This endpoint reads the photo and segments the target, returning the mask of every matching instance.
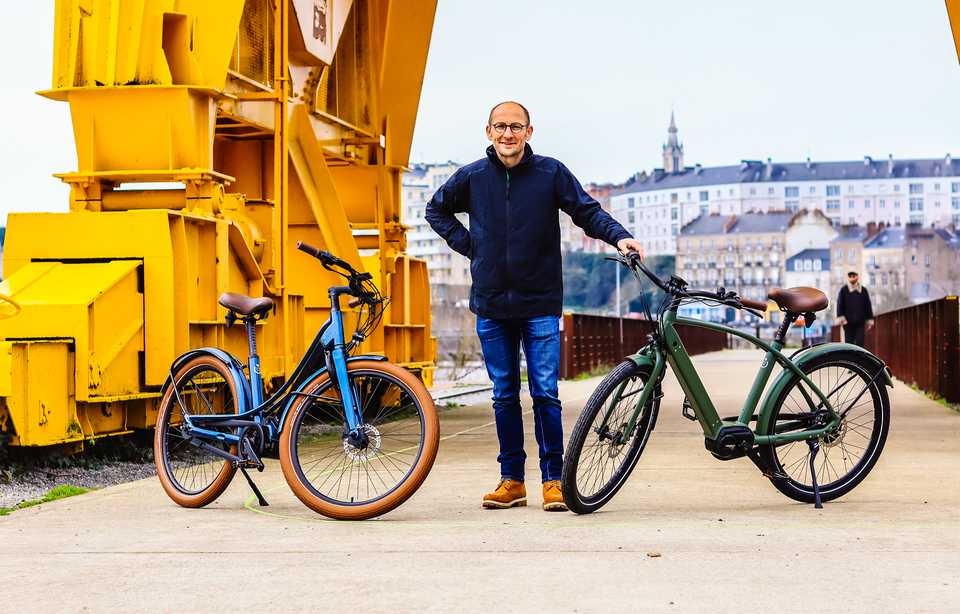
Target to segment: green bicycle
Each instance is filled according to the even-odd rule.
[[[662,397],[661,383],[669,364],[684,391],[683,415],[700,423],[705,437],[705,447],[720,461],[748,457],[778,490],[790,498],[815,505],[841,497],[858,485],[875,466],[889,432],[890,408],[886,386],[893,386],[889,371],[880,359],[856,345],[827,343],[801,349],[789,357],[781,353],[790,326],[802,315],[808,327],[815,319],[814,312],[827,308],[828,298],[814,288],[773,289],[768,295],[785,315],[772,343],[768,344],[747,333],[720,324],[677,316],[677,309],[683,302],[696,301],[742,309],[760,316],[768,303],[743,299],[721,287],[717,292],[691,291],[685,281],[673,275],[665,283],[643,265],[637,253],[617,256],[616,260],[631,270],[642,290],[642,273],[667,294],[653,320],[646,302],[642,304],[648,320],[656,322],[649,344],[611,371],[588,400],[568,441],[561,483],[564,500],[570,510],[582,515],[601,508],[620,490],[635,467],[655,425]],[[674,326],[678,323],[722,331],[746,340],[767,352],[739,416],[720,418]],[[783,370],[763,394],[776,364]]]

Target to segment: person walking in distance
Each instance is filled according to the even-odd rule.
[[[860,285],[857,271],[849,271],[848,276],[848,282],[840,290],[837,301],[837,321],[842,325],[846,342],[864,347],[865,330],[872,328],[874,324],[874,318],[870,296],[866,288]]]
[[[494,492],[483,496],[483,508],[507,508],[526,505],[525,460],[520,392],[520,346],[526,356],[529,387],[533,403],[535,434],[538,441],[544,510],[566,510],[560,489],[563,447],[560,402],[558,396],[559,352],[559,323],[563,298],[560,241],[559,210],[567,214],[588,236],[605,241],[623,251],[643,252],[639,243],[588,194],[570,171],[556,159],[534,154],[528,142],[534,132],[527,109],[514,101],[497,104],[489,114],[486,132],[490,144],[485,157],[461,168],[443,184],[426,205],[425,219],[451,248],[471,260],[470,310],[477,316],[477,331],[488,374],[494,385],[493,406],[500,447],[499,460],[501,478]],[[468,213],[469,230],[455,217],[457,213]]]

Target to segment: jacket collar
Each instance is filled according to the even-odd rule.
[[[851,284],[848,280],[847,284],[848,291],[853,292],[859,292],[861,289],[861,285],[859,281],[855,284]]]
[[[533,152],[529,143],[525,143],[524,150],[524,154],[520,162],[515,166],[509,170],[514,174],[518,174],[524,171],[529,165],[529,161],[533,156]],[[489,145],[486,150],[487,157],[490,161],[498,170],[505,171],[507,170],[497,154],[493,145]]]

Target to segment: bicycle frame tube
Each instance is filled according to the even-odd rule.
[[[831,417],[830,422],[821,429],[813,429],[789,435],[755,435],[755,445],[762,445],[811,439],[827,432],[840,423],[840,418],[825,395],[802,371],[799,367],[780,351],[784,347],[779,341],[768,344],[747,333],[716,323],[677,316],[675,311],[668,311],[663,318],[663,345],[667,355],[666,360],[673,370],[696,415],[706,438],[716,439],[722,427],[734,425],[749,425],[763,394],[764,389],[776,363],[798,376],[816,395]],[[691,361],[675,328],[676,323],[724,332],[744,339],[753,345],[766,351],[763,361],[739,416],[734,423],[724,423],[717,412]],[[803,395],[814,412],[820,405],[801,388]]]
[[[620,437],[620,444],[626,444],[638,420],[643,408],[651,399],[656,382],[660,380],[660,375],[665,367],[663,353],[655,351],[653,345],[649,345],[630,358],[639,366],[645,363],[650,365],[650,353],[655,356],[650,377],[635,405],[634,409],[629,420]],[[611,399],[606,409],[600,425],[598,429],[602,431],[606,426],[613,408],[621,397],[623,390],[628,382],[624,381],[620,385]],[[641,361],[642,356],[645,360]]]

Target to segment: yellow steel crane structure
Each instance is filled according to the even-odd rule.
[[[425,262],[407,256],[400,216],[400,176],[408,159],[436,5],[430,0],[57,0],[52,88],[39,94],[70,104],[79,170],[56,176],[71,187],[69,212],[9,215],[0,292],[21,308],[16,317],[0,320],[0,436],[19,446],[61,445],[67,452],[79,450],[85,440],[154,426],[158,392],[176,355],[198,346],[219,346],[243,358],[247,342],[242,328],[228,331],[218,297],[224,290],[274,298],[276,310],[259,331],[262,368],[269,383],[289,375],[330,309],[326,288],[340,280],[292,248],[298,240],[326,249],[372,275],[390,302],[381,328],[363,346],[363,353],[381,353],[430,381],[437,347],[430,333],[429,287]]]

